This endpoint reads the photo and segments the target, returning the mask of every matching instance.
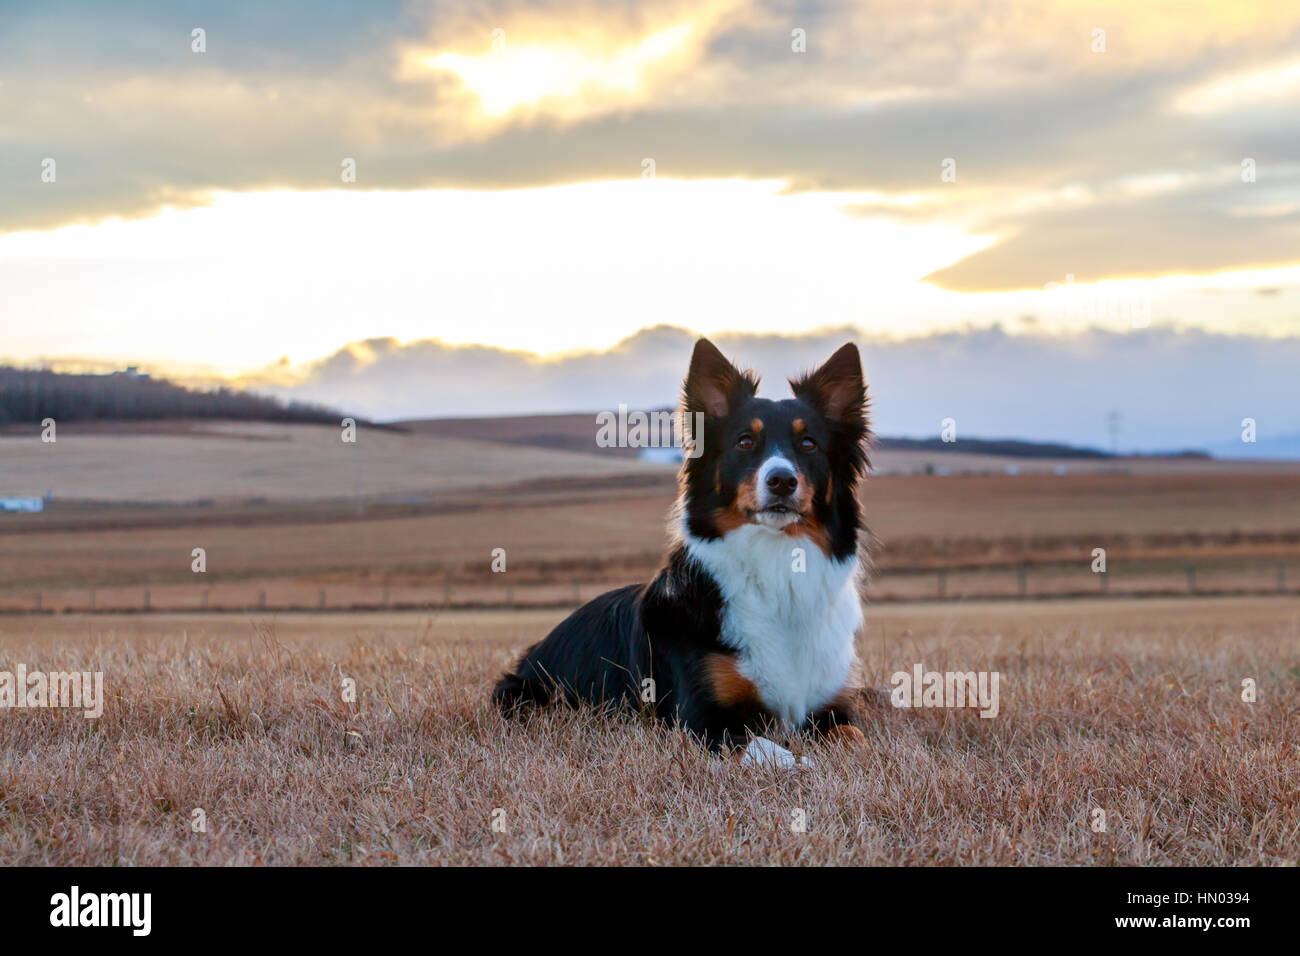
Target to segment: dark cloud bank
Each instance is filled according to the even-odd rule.
[[[1108,414],[1121,415],[1120,445],[1123,450],[1177,450],[1195,448],[1233,457],[1300,456],[1300,339],[1225,335],[1158,327],[1124,333],[1094,330],[1072,335],[1014,335],[996,328],[890,341],[865,338],[853,329],[832,329],[800,336],[723,334],[712,337],[725,353],[764,375],[763,395],[786,397],[786,377],[816,365],[847,339],[859,343],[869,380],[877,432],[893,436],[935,436],[943,418],[955,418],[959,437],[1008,437],[1109,447]],[[275,390],[283,395],[331,404],[379,419],[523,414],[661,406],[675,402],[695,335],[681,328],[661,326],[641,331],[608,350],[552,359],[480,346],[456,347],[430,340],[402,344],[390,339],[373,340],[343,349],[313,366],[305,383]],[[1242,419],[1257,421],[1258,443],[1241,442]]]

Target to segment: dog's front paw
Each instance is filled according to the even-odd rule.
[[[811,767],[811,763],[807,758],[797,755],[764,737],[756,737],[750,740],[741,757],[742,764],[750,766],[768,767],[778,769],[806,769]]]

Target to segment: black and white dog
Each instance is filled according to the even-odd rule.
[[[707,338],[697,341],[684,387],[683,420],[703,425],[686,429],[696,457],[686,457],[670,528],[671,548],[666,563],[650,583],[612,590],[580,608],[529,650],[495,687],[494,700],[506,712],[554,701],[646,707],[698,736],[711,749],[745,750],[747,758],[784,765],[796,762],[790,752],[761,737],[773,728],[812,730],[827,737],[856,738],[860,693],[853,685],[856,635],[861,625],[858,488],[867,467],[867,399],[858,350],[847,343],[811,374],[790,382],[794,397],[780,402],[756,397],[758,377],[731,364]]]

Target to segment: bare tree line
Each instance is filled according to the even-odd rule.
[[[277,399],[226,387],[205,391],[189,389],[166,380],[120,372],[105,375],[56,373],[48,370],[28,370],[0,366],[0,424],[37,423],[48,417],[60,422],[105,420],[224,419],[306,423],[339,423],[342,414],[325,406]]]

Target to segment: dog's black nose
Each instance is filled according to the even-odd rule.
[[[774,469],[766,481],[767,487],[773,493],[780,496],[790,496],[798,486],[798,479],[795,473],[787,469]]]

